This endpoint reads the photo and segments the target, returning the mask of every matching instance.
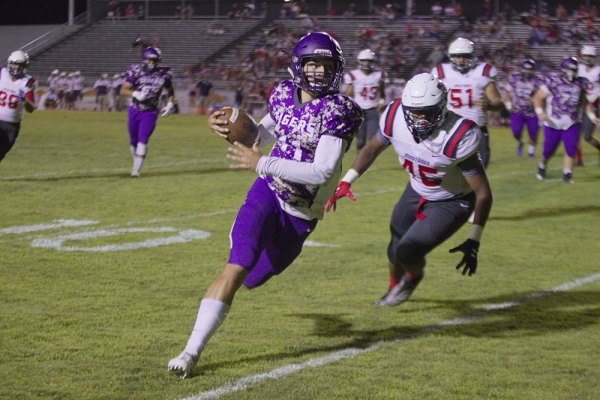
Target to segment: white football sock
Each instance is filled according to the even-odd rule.
[[[147,149],[147,148],[146,144],[140,143],[138,143],[135,153],[133,157],[133,165],[132,172],[139,172],[141,168],[144,161]]]
[[[229,311],[230,306],[218,300],[210,299],[203,299],[200,304],[198,313],[194,328],[187,343],[184,351],[192,355],[200,354],[203,349],[210,338],[216,331],[225,319]]]
[[[528,147],[528,152],[529,154],[533,154],[535,150],[535,146],[530,144]]]

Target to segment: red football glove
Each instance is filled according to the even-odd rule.
[[[343,181],[340,181],[334,194],[328,201],[325,207],[325,211],[328,212],[333,208],[334,212],[336,209],[336,201],[343,197],[349,197],[352,201],[356,201],[357,199],[350,189],[351,187],[351,183]]]

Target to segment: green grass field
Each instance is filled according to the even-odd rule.
[[[129,178],[130,160],[125,114],[49,111],[26,115],[16,146],[0,164],[0,399],[149,399],[210,398],[205,392],[238,382],[223,389],[221,399],[597,399],[600,392],[600,245],[600,170],[595,150],[584,143],[585,167],[574,170],[575,185],[564,185],[561,179],[562,152],[551,160],[548,181],[535,180],[535,160],[514,157],[515,141],[506,129],[492,129],[492,163],[488,170],[496,201],[481,244],[479,270],[474,277],[464,277],[454,269],[459,257],[447,250],[465,240],[467,226],[428,256],[427,276],[409,302],[395,308],[378,308],[371,305],[387,288],[388,217],[408,178],[390,148],[353,187],[360,201],[342,201],[336,213],[327,215],[310,239],[321,246],[307,246],[291,269],[255,291],[240,291],[230,314],[205,351],[192,379],[182,381],[167,373],[166,362],[182,350],[194,322],[200,297],[227,261],[229,228],[255,174],[228,170],[225,141],[208,132],[205,118],[179,115],[159,121],[140,180]],[[257,373],[272,377],[242,389],[242,384]],[[346,349],[356,349],[356,354],[327,362]],[[549,292],[544,291],[591,276],[589,280]],[[509,304],[492,311],[484,306],[502,303]],[[352,150],[344,165],[348,168],[355,154]]]

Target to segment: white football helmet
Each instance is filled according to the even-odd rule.
[[[59,70],[58,69],[54,69],[51,74],[51,75],[56,76],[59,74]]]
[[[595,64],[596,58],[596,50],[595,46],[589,45],[584,45],[581,47],[580,54],[580,59],[582,63],[588,66],[592,66]]]
[[[425,140],[432,134],[434,130],[442,125],[446,117],[447,113],[446,105],[447,101],[447,90],[441,80],[429,73],[422,73],[415,76],[408,81],[402,95],[402,105],[405,121],[416,143],[419,143]]]
[[[368,48],[360,51],[357,56],[357,59],[360,69],[365,72],[370,73],[376,60],[376,56],[374,52]]]
[[[464,74],[475,66],[476,62],[475,47],[473,42],[465,38],[459,37],[451,43],[448,50],[448,54],[453,67],[457,71]]]
[[[7,64],[10,75],[16,78],[19,78],[25,75],[27,71],[27,67],[29,66],[29,57],[27,53],[20,50],[12,51],[7,60]]]

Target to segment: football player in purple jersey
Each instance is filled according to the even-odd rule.
[[[344,57],[337,41],[324,32],[312,32],[300,39],[293,50],[290,68],[293,79],[280,82],[272,92],[268,101],[268,114],[259,122],[259,137],[251,149],[237,142],[230,148],[228,158],[233,161],[232,168],[254,170],[258,175],[235,219],[230,234],[230,254],[224,270],[208,288],[200,305],[192,332],[182,353],[168,362],[168,370],[183,378],[189,375],[210,338],[219,327],[229,312],[235,293],[243,285],[250,289],[258,287],[285,270],[300,254],[303,244],[324,214],[324,207],[328,199],[334,192],[342,170],[342,157],[347,152],[362,121],[362,109],[349,97],[339,94],[339,85],[343,75]],[[209,117],[208,123],[211,130],[222,136],[228,135],[227,122],[222,111],[215,111]],[[273,143],[268,156],[262,155],[258,148]]]
[[[529,143],[527,151],[529,157],[534,157],[534,153],[538,135],[539,125],[538,119],[533,109],[532,97],[538,86],[539,80],[534,73],[535,69],[535,60],[527,59],[520,64],[520,71],[511,73],[508,78],[508,90],[505,91],[506,99],[505,105],[510,114],[510,124],[513,135],[518,143],[515,156],[520,157],[522,154],[523,143],[522,136],[524,126],[528,127]]]
[[[546,167],[549,160],[553,155],[561,141],[564,143],[565,153],[563,164],[563,182],[568,183],[574,183],[572,173],[577,146],[579,139],[581,123],[580,115],[583,108],[591,122],[599,126],[600,121],[593,112],[592,106],[587,97],[586,90],[589,83],[587,79],[577,76],[578,62],[575,57],[567,57],[560,63],[560,71],[547,73],[538,89],[533,96],[534,111],[544,126],[544,137],[543,150],[538,165],[537,179],[546,180]]]
[[[404,192],[394,208],[390,222],[391,238],[388,247],[389,284],[387,292],[374,304],[380,306],[395,306],[407,301],[423,278],[426,264],[426,255],[459,230],[473,213],[473,223],[465,242],[449,251],[464,253],[456,268],[470,276],[475,273],[478,265],[478,251],[483,230],[492,206],[492,194],[480,153],[481,130],[476,123],[446,108],[447,89],[440,79],[431,74],[423,73],[415,76],[407,83],[401,98],[391,102],[381,116],[378,132],[361,151],[339,184],[335,193],[328,202],[326,210],[335,209],[336,201],[343,197],[356,200],[350,189],[353,182],[366,171],[383,151],[392,145],[403,168],[408,172],[410,179]]]
[[[133,159],[133,165],[131,171],[131,177],[139,177],[141,168],[147,153],[148,142],[155,129],[159,111],[158,110],[161,95],[163,88],[167,90],[167,105],[160,111],[163,117],[170,115],[174,110],[174,92],[171,75],[169,68],[159,66],[161,59],[161,51],[155,47],[148,47],[142,53],[142,63],[129,66],[126,71],[125,82],[121,85],[120,95],[125,96],[131,96],[132,100],[128,113],[128,129],[130,140],[130,148]]]

